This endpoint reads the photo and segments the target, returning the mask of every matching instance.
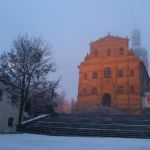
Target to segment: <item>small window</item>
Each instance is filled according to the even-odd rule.
[[[94,54],[97,58],[98,54],[98,51],[96,50],[94,50]]]
[[[117,93],[122,94],[124,93],[124,87],[122,86],[118,86],[117,91]]]
[[[134,75],[134,70],[131,70],[130,73],[130,77],[133,77]]]
[[[107,56],[111,56],[111,49],[108,49],[107,52]]]
[[[0,91],[0,101],[3,101],[3,93],[4,92]]]
[[[93,79],[97,79],[97,72],[95,70],[93,73]]]
[[[105,69],[104,67],[104,78],[110,78],[111,76],[111,68],[110,67],[106,67]]]
[[[91,94],[94,95],[98,94],[97,93],[97,88],[95,87],[94,86],[91,90]]]
[[[119,55],[123,55],[124,53],[124,49],[121,47],[119,50]]]
[[[150,106],[150,97],[147,97],[147,104],[149,104]]]
[[[13,117],[9,117],[8,120],[8,125],[9,127],[13,127],[14,119]]]
[[[135,94],[135,91],[134,86],[130,86],[130,94]]]
[[[117,72],[117,76],[119,77],[123,77],[123,70],[121,69],[120,68]]]
[[[83,76],[83,80],[87,80],[87,73],[84,73]]]
[[[83,91],[83,95],[86,96],[86,88],[84,88]]]

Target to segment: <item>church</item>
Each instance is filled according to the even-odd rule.
[[[144,92],[150,91],[150,79],[148,73],[144,64],[142,60],[135,54],[134,50],[129,49],[129,40],[126,36],[125,38],[108,34],[108,35],[95,41],[90,43],[90,50],[89,54],[87,54],[85,58],[78,67],[79,69],[78,95],[77,100],[77,108],[76,108],[78,112],[83,112],[97,110],[103,110],[103,108],[110,108],[113,110],[127,114],[139,115],[143,114],[142,105],[142,96]]]

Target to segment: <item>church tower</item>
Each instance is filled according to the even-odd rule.
[[[132,49],[135,54],[144,64],[148,72],[148,63],[149,65],[148,60],[148,54],[146,49],[144,48],[142,48],[141,43],[141,34],[140,30],[136,29],[135,28],[132,32],[131,38],[132,44]]]
[[[132,32],[132,47],[133,49],[141,47],[141,34],[140,30],[136,29],[135,28]]]

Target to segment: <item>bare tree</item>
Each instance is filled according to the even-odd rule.
[[[56,83],[56,81],[49,81],[43,82],[43,83],[39,85],[35,88],[34,89],[29,97],[29,101],[31,109],[32,110],[26,110],[32,115],[39,115],[45,113],[49,113],[54,114],[54,108],[55,108],[57,104],[56,105],[55,99],[57,95],[56,91],[55,89],[57,88],[59,81],[59,79]]]
[[[76,101],[73,97],[71,100],[71,107],[72,113],[75,113],[76,105]]]
[[[30,94],[35,87],[40,84],[46,81],[48,73],[57,71],[56,70],[56,66],[53,60],[51,48],[40,38],[29,38],[28,35],[22,35],[17,37],[17,39],[13,41],[11,52],[5,53],[1,56],[1,71],[9,75],[19,88],[20,90],[20,107],[19,116],[18,127],[20,127],[22,119],[23,112],[24,106]]]
[[[58,112],[63,112],[65,100],[65,95],[66,97],[65,91],[62,91],[59,95],[58,93],[55,99],[56,104],[57,102],[57,106],[55,110]]]
[[[65,91],[60,92],[62,93],[57,93],[57,95],[54,100],[56,102],[57,106],[56,108],[55,106],[55,111],[59,113],[73,113],[75,110],[75,100],[73,99],[67,99],[65,96]]]

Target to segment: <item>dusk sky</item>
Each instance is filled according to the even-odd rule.
[[[41,37],[45,40],[48,41],[51,46],[54,53],[54,57],[57,65],[57,71],[53,77],[56,78],[61,77],[60,87],[59,89],[60,91],[65,90],[67,99],[75,98],[76,100],[78,85],[78,69],[77,67],[82,61],[89,50],[89,43],[102,37],[107,35],[109,31],[113,35],[118,35],[124,37],[128,36],[130,40],[131,32],[135,26],[141,31],[142,41],[142,46],[148,50],[149,53],[150,47],[150,0],[0,0],[0,48],[1,54],[4,50],[6,51],[10,50],[12,42],[19,34],[23,34],[27,33],[31,36],[36,37]]]

